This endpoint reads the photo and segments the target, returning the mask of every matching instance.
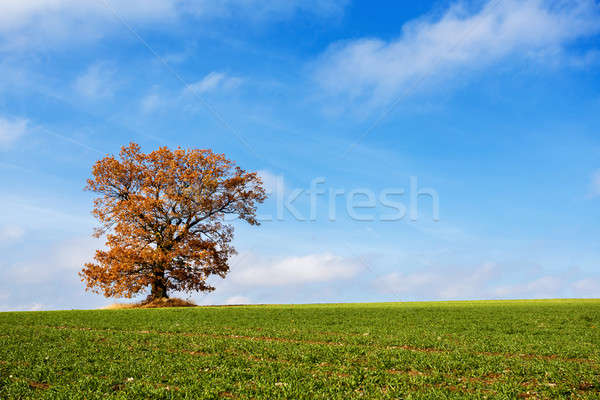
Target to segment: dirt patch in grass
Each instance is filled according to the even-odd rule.
[[[32,381],[30,383],[29,381],[29,386],[34,389],[41,389],[45,390],[50,388],[50,384]]]

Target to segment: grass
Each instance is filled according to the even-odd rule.
[[[514,301],[252,306],[0,313],[0,398],[99,399],[108,398],[247,398],[320,398],[324,399],[379,398],[429,399],[434,398],[600,398],[600,300],[550,300],[546,301]]]

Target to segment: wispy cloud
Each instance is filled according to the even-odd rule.
[[[100,62],[89,66],[87,70],[79,76],[78,76],[73,84],[73,86],[77,93],[90,99],[97,99],[112,96],[117,87],[116,76],[116,69],[107,63]]]
[[[411,299],[448,299],[471,298],[485,298],[489,293],[487,287],[493,277],[498,275],[499,271],[496,265],[492,263],[485,263],[480,266],[461,270],[453,268],[447,271],[432,268],[425,270],[407,273],[395,272],[381,276],[375,279],[374,284],[377,289],[383,292]]]
[[[136,22],[147,22],[173,20],[177,15],[176,0],[135,0],[125,1],[105,0],[101,1],[91,0],[7,0],[2,2],[2,13],[0,13],[0,49],[9,50],[20,50],[30,48],[46,48],[65,43],[74,43],[101,38],[117,26],[111,9],[123,17]]]
[[[99,39],[113,32],[120,23],[114,19],[114,14],[128,21],[135,22],[138,26],[147,23],[174,23],[184,16],[190,16],[201,19],[228,18],[239,18],[245,21],[275,21],[289,18],[299,12],[326,17],[340,15],[348,0],[227,0],[223,1],[201,0],[130,0],[126,1],[108,0],[3,0],[0,16],[0,50],[20,50],[32,48],[46,48],[67,43],[77,43]]]
[[[5,31],[14,30],[31,24],[38,23],[44,19],[51,19],[61,16],[66,19],[87,13],[92,17],[97,16],[109,16],[110,12],[101,1],[89,0],[5,0],[2,5],[3,11],[0,15],[1,29]],[[125,2],[107,0],[107,4],[111,5],[120,13],[128,17],[144,18],[165,17],[174,12],[174,0],[132,0]]]
[[[9,278],[17,285],[24,285],[48,283],[53,283],[58,287],[62,281],[78,281],[77,272],[82,268],[84,263],[90,261],[93,257],[96,248],[102,248],[102,241],[90,238],[78,238],[63,242],[57,244],[47,253],[42,256],[22,260],[10,266],[3,271],[3,278]]]
[[[572,285],[573,289],[583,297],[597,297],[600,292],[600,279],[588,278],[575,281]]]
[[[0,260],[0,292],[6,291],[8,295],[2,302],[1,310],[35,310],[42,309],[99,307],[104,301],[100,296],[86,295],[77,273],[82,267],[83,263],[91,260],[95,249],[102,247],[102,241],[85,237],[76,237],[66,240],[59,240],[52,238],[40,247],[39,236],[36,244],[24,241],[22,247],[28,249],[12,260]]]
[[[13,225],[8,225],[0,227],[0,242],[5,242],[17,240],[23,237],[25,233],[25,230],[19,226]]]
[[[151,93],[142,98],[140,104],[142,112],[146,113],[150,113],[156,111],[162,106],[164,102],[162,98],[159,94],[155,93]]]
[[[184,94],[202,94],[208,92],[220,90],[223,91],[231,90],[236,88],[242,83],[242,79],[238,77],[234,77],[224,73],[218,72],[211,72],[202,79],[196,82],[187,85],[184,89]]]
[[[27,133],[30,123],[27,119],[23,118],[7,118],[0,116],[0,149],[4,148],[5,149],[10,147],[14,144],[23,136]]]
[[[553,2],[543,0],[505,1],[492,0],[476,11],[461,2],[453,5],[440,17],[421,18],[405,24],[399,37],[388,41],[375,38],[367,38],[335,43],[319,59],[314,66],[314,78],[329,94],[375,106],[391,101],[395,97],[411,94],[427,81],[446,78],[455,73],[480,69],[512,55],[533,58],[551,55],[560,56],[563,48],[576,39],[595,34],[600,31],[600,7],[591,0],[580,0]]]
[[[542,276],[526,283],[513,285],[501,286],[494,289],[495,296],[504,297],[524,297],[547,298],[558,297],[565,288],[565,284],[564,280],[556,276],[548,275],[546,276]]]
[[[251,304],[251,300],[247,297],[243,296],[233,296],[226,299],[225,304],[230,305],[232,305]]]
[[[261,21],[268,20],[280,20],[288,18],[296,13],[301,12],[319,16],[329,17],[341,15],[348,0],[224,0],[220,1],[204,0],[191,2],[184,2],[183,7],[187,11],[200,16],[211,17],[231,18],[242,17],[245,19],[257,20]]]
[[[458,268],[454,267],[446,269],[431,267],[418,271],[404,273],[400,272],[395,272],[378,277],[374,281],[374,287],[381,292],[392,294],[405,299],[417,300],[464,299],[504,299],[527,298],[557,298],[564,297],[583,298],[597,295],[597,290],[600,286],[600,280],[581,272],[546,273],[537,267],[525,268],[520,267],[518,272],[508,270],[494,263],[488,262],[479,266],[470,268]],[[505,279],[510,274],[510,283],[506,283]]]

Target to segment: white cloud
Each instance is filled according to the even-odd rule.
[[[28,130],[29,122],[27,119],[21,118],[17,118],[11,119],[0,117],[0,148],[7,148],[14,144],[17,140],[26,134]]]
[[[105,5],[102,1],[88,0],[5,0],[2,4],[2,12],[0,16],[0,25],[3,31],[15,30],[30,25],[39,23],[49,19],[53,23],[57,23],[54,19],[60,16],[66,19],[87,15],[91,18],[98,16],[108,17],[112,16],[111,8],[125,18],[135,18],[148,19],[173,15],[175,0],[135,0],[121,1],[107,0]]]
[[[600,10],[593,0],[570,0],[554,4],[545,0],[506,1],[490,1],[475,13],[462,3],[458,3],[451,7],[439,18],[423,18],[404,24],[400,37],[389,41],[372,38],[366,38],[337,43],[331,46],[314,66],[315,80],[331,94],[341,96],[373,106],[389,101],[397,96],[407,95],[418,89],[424,82],[448,77],[452,74],[484,67],[512,55],[535,57],[561,54],[561,49],[574,40],[597,33],[600,29]]]
[[[41,311],[47,308],[47,307],[40,303],[32,303],[34,304],[19,305],[9,306],[1,305],[0,308],[0,312],[15,311]]]
[[[536,298],[550,298],[557,297],[564,288],[565,290],[565,280],[555,276],[543,276],[532,281],[522,284],[497,287],[494,292],[497,296],[505,297]]]
[[[291,257],[275,260],[267,260],[261,259],[252,254],[239,255],[242,262],[235,261],[228,279],[235,286],[282,286],[324,282],[349,279],[353,277],[358,273],[360,266],[358,261],[327,253],[322,254],[313,254],[296,257]]]
[[[184,89],[184,94],[201,94],[212,91],[221,90],[231,90],[236,88],[241,84],[242,80],[237,77],[232,77],[224,73],[218,72],[211,72],[199,81],[187,85]]]
[[[28,308],[28,311],[40,311],[44,309],[44,305],[39,303],[36,303],[34,304]]]
[[[90,99],[94,99],[112,96],[116,87],[115,78],[116,72],[114,68],[105,63],[97,63],[92,65],[82,74],[76,79],[73,85],[75,90],[81,95]]]
[[[476,268],[468,269],[450,269],[446,270],[434,269],[408,273],[394,272],[377,278],[374,283],[376,288],[384,292],[405,298],[416,299],[450,299],[483,298],[488,297],[487,286],[498,273],[496,265],[492,263],[486,263]]]
[[[300,12],[323,16],[336,16],[342,11],[346,0],[228,0],[224,1],[202,0],[21,0],[3,0],[0,16],[0,49],[11,50],[31,48],[48,48],[54,45],[99,39],[121,27],[120,18],[139,27],[145,23],[174,23],[185,15],[203,19],[214,18],[240,18],[246,20],[279,20],[290,17]]]
[[[24,229],[18,226],[8,225],[10,226],[6,226],[0,227],[0,242],[7,241],[12,241],[17,240],[23,237],[25,233]]]
[[[7,291],[8,297],[2,300],[3,305],[0,309],[9,310],[29,310],[65,308],[84,308],[97,307],[104,302],[101,296],[85,293],[85,286],[80,280],[78,274],[84,263],[92,260],[95,249],[104,247],[101,240],[85,237],[76,238],[61,241],[55,238],[40,246],[40,238],[32,231],[33,240],[23,241],[21,254],[0,262],[0,292]]]
[[[393,295],[398,298],[412,300],[432,300],[455,299],[459,300],[474,299],[516,299],[597,297],[600,293],[600,280],[574,272],[552,273],[543,274],[538,268],[524,269],[520,267],[518,272],[511,270],[504,270],[494,263],[486,263],[476,268],[452,268],[444,269],[432,267],[419,271],[407,273],[392,273],[381,276],[374,280],[374,285],[377,290]],[[510,283],[501,283],[503,278],[510,276]]]
[[[82,268],[84,263],[92,260],[96,249],[103,247],[101,241],[97,239],[87,238],[81,238],[67,241],[58,244],[47,253],[42,256],[18,262],[14,264],[4,271],[4,278],[8,278],[13,282],[20,284],[34,284],[46,282],[49,284],[59,285],[60,281],[78,279],[77,274]]]
[[[232,305],[251,304],[251,302],[249,298],[244,296],[234,296],[227,299],[226,298],[225,304],[230,305]]]
[[[596,298],[600,297],[600,279],[585,278],[574,282],[573,281],[572,288],[578,297],[592,297]]]
[[[137,23],[159,21],[172,20],[177,16],[175,0],[136,0],[122,1],[108,0],[104,1],[90,0],[5,0],[2,4],[2,12],[0,16],[0,49],[9,50],[18,50],[33,47],[46,48],[63,43],[78,42],[99,39],[119,25],[114,13],[128,21]]]

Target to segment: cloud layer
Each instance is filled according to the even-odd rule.
[[[383,275],[374,280],[374,287],[381,292],[390,294],[401,300],[450,300],[473,299],[508,299],[531,298],[558,298],[562,297],[583,298],[597,296],[600,285],[600,278],[582,276],[580,272],[572,271],[559,274],[553,273],[544,273],[534,268],[519,272],[504,269],[494,263],[487,262],[479,266],[470,268],[430,268],[419,271],[407,272],[395,272]],[[511,275],[511,281],[522,280],[517,283],[508,283],[502,278]],[[521,273],[525,273],[525,277],[520,277]]]
[[[234,285],[250,287],[261,286],[277,286],[294,285],[344,280],[354,277],[361,267],[357,261],[329,253],[315,254],[271,260],[261,259],[253,254],[240,255],[239,266],[232,268],[229,278]]]
[[[425,80],[439,79],[461,71],[478,69],[515,54],[527,57],[543,57],[548,54],[556,54],[574,40],[600,32],[600,9],[592,0],[576,0],[555,3],[543,0],[518,1],[514,0],[498,1],[491,0],[477,11],[473,11],[463,3],[456,3],[438,18],[419,19],[405,24],[399,37],[389,41],[371,38],[334,43],[317,62],[314,71],[317,82],[331,94],[378,105],[395,97],[410,94],[424,85]]]
[[[101,38],[116,26],[114,13],[129,21],[139,23],[157,21],[173,20],[177,16],[176,4],[175,0],[136,0],[124,1],[104,0],[100,1],[92,0],[7,0],[2,3],[2,13],[0,13],[0,38],[5,39],[0,42],[0,50],[11,50],[43,46],[45,47],[70,42]]]
[[[138,26],[147,23],[170,23],[178,21],[185,15],[203,19],[226,18],[241,18],[245,21],[254,20],[261,22],[290,18],[297,13],[307,13],[314,15],[327,17],[337,15],[342,12],[346,0],[237,0],[215,1],[202,0],[198,1],[186,0],[129,0],[125,1],[109,0],[7,0],[2,2],[2,11],[0,15],[0,50],[10,50],[37,47],[44,48],[54,45],[101,38],[120,24],[118,18]]]

